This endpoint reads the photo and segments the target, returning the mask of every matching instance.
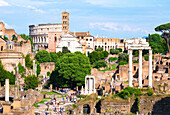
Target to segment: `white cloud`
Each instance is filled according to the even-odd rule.
[[[22,7],[34,10],[35,11],[40,13],[44,13],[46,11],[44,11],[33,6],[28,5],[30,6],[20,5],[15,5],[18,7]]]
[[[103,23],[99,22],[95,22],[97,23],[90,23],[90,28],[95,29],[93,28],[97,29],[110,32],[140,32],[147,33],[148,35],[149,32],[145,30],[143,30],[140,28],[133,25],[123,24],[119,23],[105,22],[107,23],[101,22]]]
[[[8,3],[8,2],[3,1],[5,0],[0,0],[0,7],[3,6],[10,6]]]

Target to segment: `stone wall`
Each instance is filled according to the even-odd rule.
[[[47,72],[49,71],[51,73],[55,68],[55,63],[53,62],[49,62],[45,63],[40,63],[41,71],[40,75],[38,76],[43,76],[43,75],[47,76]]]
[[[169,115],[170,113],[170,96],[166,97],[168,96],[142,96],[141,98],[140,96],[139,103],[140,105],[139,110],[140,114],[146,114],[150,113],[160,115]]]
[[[130,112],[130,103],[128,101],[124,101],[122,100],[120,101],[102,101],[101,104],[101,113],[103,114],[107,112],[112,113],[116,113],[116,112],[124,114],[129,114]]]

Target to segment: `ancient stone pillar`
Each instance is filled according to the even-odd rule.
[[[9,99],[9,79],[5,79],[5,101],[7,101],[8,103]]]
[[[11,103],[9,101],[9,79],[5,79],[5,101],[2,106],[3,106],[3,114],[7,114],[11,112]]]
[[[76,86],[76,91],[78,91],[78,86]]]
[[[152,49],[150,49],[149,52],[149,87],[152,88]]]
[[[138,76],[139,84],[139,88],[142,88],[142,49],[140,49],[139,52],[139,71]]]
[[[50,91],[52,91],[52,84],[50,84]]]
[[[132,51],[133,50],[129,49],[129,87],[132,87]]]
[[[35,64],[35,60],[33,60],[33,75],[37,76],[37,64]]]

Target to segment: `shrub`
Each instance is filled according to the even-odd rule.
[[[94,68],[106,67],[107,66],[104,60],[100,60],[96,62],[94,66]]]
[[[48,70],[47,75],[48,76],[50,76],[50,72]]]
[[[119,50],[115,49],[110,49],[110,54],[113,54],[111,55],[115,54],[119,54]]]
[[[104,56],[104,58],[108,57],[109,53],[106,51],[102,51],[102,52]]]
[[[115,57],[110,57],[109,60],[111,62],[119,59]]]
[[[77,95],[77,98],[83,98],[87,97],[87,95]]]
[[[124,65],[128,64],[128,62],[122,61],[121,62],[120,60],[119,65]]]
[[[148,97],[149,96],[152,96],[153,94],[153,90],[151,89],[150,88],[147,92]]]
[[[103,51],[103,49],[104,48],[100,47],[95,50],[97,51]]]
[[[128,99],[130,97],[130,93],[128,91],[124,90],[125,91],[122,91],[116,94],[118,96],[124,99]]]
[[[120,48],[116,48],[116,50],[119,50],[117,51],[122,52],[122,49]]]

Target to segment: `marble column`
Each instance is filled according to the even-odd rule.
[[[9,99],[9,79],[5,79],[5,101],[7,101],[8,103]]]
[[[152,88],[152,49],[150,49],[149,52],[149,87]]]
[[[142,88],[142,49],[140,49],[139,52],[139,71],[138,76],[139,84],[139,88]]]
[[[129,49],[129,87],[132,87],[132,51],[133,50]]]

